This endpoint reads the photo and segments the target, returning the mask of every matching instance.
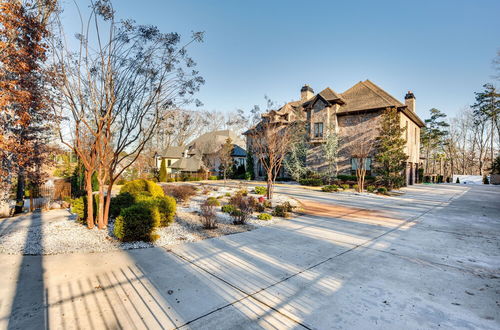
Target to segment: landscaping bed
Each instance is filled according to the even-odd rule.
[[[156,228],[157,239],[153,242],[136,241],[132,242],[121,242],[114,234],[114,222],[111,220],[106,230],[88,229],[77,220],[77,216],[64,209],[47,211],[40,214],[28,214],[13,218],[8,218],[1,221],[9,221],[0,230],[0,253],[11,254],[45,255],[54,254],[101,252],[125,249],[145,248],[155,246],[167,246],[247,231],[274,224],[285,219],[277,216],[272,216],[272,220],[259,220],[258,216],[263,212],[253,212],[244,224],[237,225],[233,224],[234,218],[228,214],[221,211],[221,207],[216,207],[217,228],[211,229],[205,229],[200,219],[200,208],[202,203],[210,197],[217,199],[222,204],[227,204],[231,195],[242,189],[237,187],[228,188],[204,187],[200,186],[194,195],[185,202],[177,202],[177,209],[174,222],[167,226]],[[298,202],[286,196],[275,194],[272,204],[279,204],[287,202],[294,206],[298,206]],[[249,191],[248,195],[256,198],[260,196]],[[270,209],[267,213],[271,213]]]

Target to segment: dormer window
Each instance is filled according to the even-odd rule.
[[[314,137],[317,138],[322,138],[323,136],[323,123],[321,122],[319,123],[314,123]]]

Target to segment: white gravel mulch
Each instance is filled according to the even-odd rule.
[[[201,203],[211,196],[215,197],[224,196],[219,199],[222,204],[229,199],[223,195],[227,192],[232,193],[238,189],[232,188],[216,188],[217,190],[204,195],[200,193],[183,205],[179,204],[177,208],[176,219],[170,226],[158,229],[159,239],[153,243],[139,242],[132,242],[122,243],[113,236],[113,222],[109,224],[107,230],[89,229],[75,220],[76,216],[64,209],[52,210],[40,213],[28,214],[10,218],[0,219],[0,253],[10,254],[44,255],[57,254],[103,252],[124,249],[145,248],[155,246],[166,246],[196,241],[208,238],[252,230],[262,226],[272,225],[284,219],[275,217],[267,221],[257,219],[258,212],[254,214],[245,225],[234,225],[231,217],[227,214],[217,211],[218,227],[210,230],[204,229],[200,221],[199,212]],[[273,205],[288,201],[293,205],[299,205],[296,201],[288,197],[276,194],[273,200]]]

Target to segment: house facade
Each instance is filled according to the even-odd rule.
[[[163,155],[157,155],[156,160],[157,167],[160,168],[162,159],[166,160],[167,173],[175,175],[182,174],[209,173],[213,175],[218,175],[220,164],[219,151],[228,138],[232,141],[233,147],[231,155],[233,162],[236,166],[245,165],[246,159],[246,150],[244,149],[245,143],[237,134],[229,130],[220,130],[206,133],[193,140],[192,142],[185,146],[170,147],[166,149]]]
[[[375,175],[373,160],[376,152],[374,142],[379,133],[381,116],[386,109],[397,109],[399,115],[401,127],[405,128],[405,151],[408,156],[405,173],[406,181],[408,185],[415,183],[419,167],[420,129],[424,124],[416,113],[416,100],[414,94],[410,92],[406,93],[404,103],[399,101],[369,80],[365,80],[358,83],[342,93],[337,93],[328,87],[316,94],[310,86],[305,85],[300,92],[300,100],[287,103],[281,109],[264,114],[262,120],[280,121],[284,124],[297,120],[305,120],[308,145],[306,160],[306,166],[313,171],[321,173],[328,167],[322,147],[330,131],[334,131],[339,139],[339,145],[337,161],[337,174],[354,174],[357,162],[354,154],[357,146],[361,144],[371,145],[366,165],[369,174]],[[258,176],[263,172],[259,163],[255,162],[255,172]],[[252,141],[251,136],[247,135],[247,151],[251,147]]]

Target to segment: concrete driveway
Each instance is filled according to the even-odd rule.
[[[305,214],[295,219],[248,232],[176,246],[170,249],[155,248],[107,253],[48,256],[16,256],[0,255],[0,328],[24,329],[31,328],[79,329],[100,328],[188,328],[199,329],[270,328],[426,329],[430,328],[499,329],[500,323],[500,187],[453,185],[418,186],[405,188],[406,194],[400,197],[348,196],[311,191],[292,187],[279,187],[280,192],[299,198],[304,204]]]

